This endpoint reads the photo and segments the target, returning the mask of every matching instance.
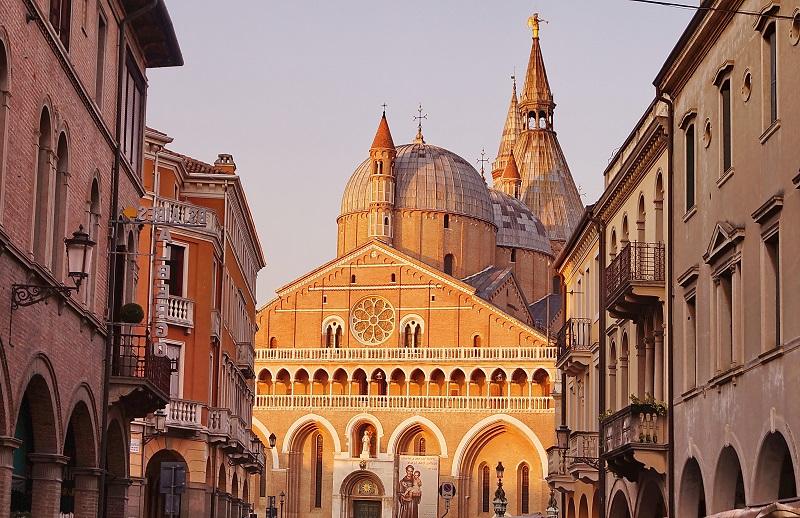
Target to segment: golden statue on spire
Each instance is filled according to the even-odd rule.
[[[532,15],[532,16],[528,18],[528,25],[531,29],[533,33],[533,39],[539,39],[539,33],[540,21],[547,23],[545,20],[540,20],[538,11]]]

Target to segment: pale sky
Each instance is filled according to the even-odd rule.
[[[395,144],[409,143],[414,137],[416,107],[421,101],[428,116],[424,124],[425,141],[451,150],[476,165],[482,148],[494,160],[511,92],[511,74],[515,72],[522,85],[532,37],[525,20],[536,10],[548,23],[542,25],[541,44],[556,104],[555,129],[585,203],[592,203],[602,191],[602,173],[614,151],[621,145],[654,96],[653,79],[687,23],[692,11],[634,3],[627,0],[339,0],[333,1],[275,0],[168,0],[168,5],[186,63],[182,68],[149,70],[148,124],[175,137],[170,149],[213,163],[218,153],[232,153],[245,187],[268,264],[258,275],[258,303],[272,299],[276,289],[336,256],[336,223],[344,185],[355,167],[367,157],[384,101]]]

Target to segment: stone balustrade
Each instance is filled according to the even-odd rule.
[[[528,361],[555,361],[557,354],[557,347],[519,347],[430,347],[408,348],[307,348],[299,347],[295,348],[257,349],[255,358],[256,362],[316,362],[339,361],[396,362],[419,362],[423,361],[442,362],[487,361],[494,362],[511,361],[515,362]]]
[[[538,413],[554,413],[553,398],[544,396],[414,396],[353,395],[296,395],[256,395],[255,409],[332,409],[378,411],[449,412],[480,412],[491,411]]]

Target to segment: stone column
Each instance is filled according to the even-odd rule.
[[[102,472],[99,468],[88,468],[78,467],[73,470],[75,486],[74,493],[74,518],[95,518],[97,514],[99,491],[98,485],[100,476]]]
[[[218,491],[216,495],[216,518],[228,518],[227,510],[228,504],[228,495],[221,491]]]
[[[736,262],[730,266],[731,282],[731,365],[740,365],[744,363],[744,334],[742,328],[742,290],[740,264]]]
[[[13,453],[23,442],[13,437],[0,437],[0,514],[10,509],[11,484],[13,469]]]
[[[56,454],[32,453],[27,456],[32,464],[32,499],[31,516],[46,518],[58,516],[60,508],[61,486],[63,478],[63,469],[69,458]]]
[[[653,386],[655,364],[654,359],[654,340],[652,334],[647,334],[645,338],[645,392],[653,396],[654,390],[654,384]]]
[[[655,354],[654,363],[655,361],[654,380],[654,391],[653,396],[658,401],[664,401],[663,388],[664,356],[664,349],[663,344],[664,334],[663,329],[658,328],[654,333]]]
[[[127,518],[128,498],[129,487],[134,483],[131,479],[123,478],[115,478],[108,476],[106,484],[106,489],[107,493],[106,500],[106,518]],[[144,492],[144,480],[140,480],[136,483],[139,487],[140,493]],[[139,502],[143,501],[142,495],[140,495]]]

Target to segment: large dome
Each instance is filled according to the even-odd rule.
[[[395,209],[415,209],[437,211],[467,216],[495,224],[495,220],[488,188],[478,172],[465,160],[454,153],[440,147],[419,143],[398,146],[394,169],[396,178],[395,197]],[[369,211],[370,175],[369,158],[359,165],[348,181],[342,198],[341,215],[365,211]]]
[[[541,222],[530,210],[527,206],[518,199],[496,190],[492,189],[490,195],[494,211],[495,223],[498,228],[497,239],[497,246],[527,249],[544,253],[549,255],[553,254],[550,242],[545,227]]]

